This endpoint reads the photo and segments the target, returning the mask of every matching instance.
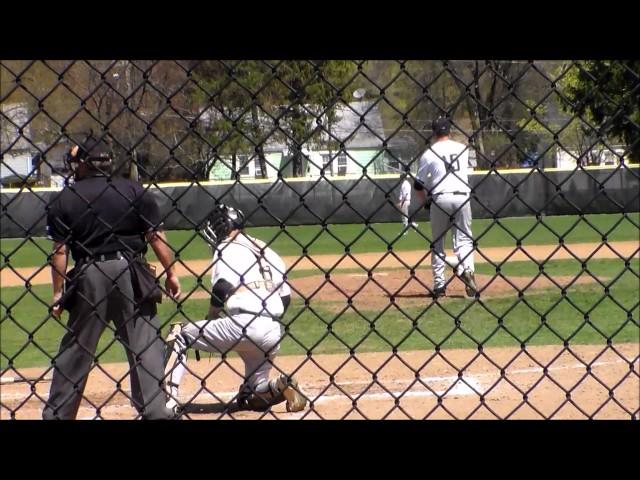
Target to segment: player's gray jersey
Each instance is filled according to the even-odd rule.
[[[420,159],[416,176],[424,185],[428,193],[433,194],[448,192],[470,192],[468,177],[468,146],[451,140],[437,141],[427,149]]]
[[[218,245],[214,254],[214,266],[212,274],[212,286],[220,279],[230,282],[236,290],[227,300],[226,307],[229,312],[240,311],[266,314],[275,317],[281,316],[285,310],[280,296],[290,295],[291,291],[289,286],[283,278],[287,268],[280,256],[262,242],[240,233],[231,242],[223,242]]]

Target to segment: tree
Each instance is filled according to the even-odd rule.
[[[407,149],[405,154],[415,162],[428,143],[431,136],[431,121],[446,112],[456,92],[455,86],[443,73],[443,63],[429,60],[393,61],[369,61],[367,75],[374,85],[363,85],[367,92],[379,92],[385,99],[379,103],[386,136],[393,142],[416,147]],[[410,165],[402,165],[401,169],[410,168]],[[396,160],[394,153],[390,155]]]
[[[211,145],[217,156],[228,155],[232,157],[231,178],[239,174],[235,159],[240,152],[255,152],[261,167],[263,178],[267,173],[264,146],[271,141],[285,143],[293,154],[291,159],[293,176],[304,176],[302,152],[305,145],[321,142],[325,139],[328,128],[323,122],[330,123],[335,115],[335,110],[340,101],[348,101],[354,86],[349,82],[355,68],[351,62],[341,61],[207,61],[197,65],[194,70],[195,85],[191,90],[194,101],[199,107],[197,115],[203,135]]]
[[[141,176],[148,178],[162,178],[170,174],[177,160],[188,174],[200,160],[192,151],[195,143],[190,141],[189,121],[186,106],[188,100],[183,87],[187,80],[188,69],[173,61],[126,61],[100,60],[93,61],[3,61],[0,67],[0,100],[4,105],[17,104],[27,106],[29,120],[22,134],[23,138],[44,153],[44,162],[49,163],[51,156],[46,154],[58,143],[63,143],[90,129],[97,133],[107,132],[113,141],[117,172],[137,179],[140,167]]]
[[[632,161],[640,161],[640,60],[597,60],[576,62],[566,76],[563,83],[566,100],[564,104],[565,109],[576,115],[584,116],[587,121],[595,123],[599,137],[604,140],[608,134],[625,142]]]
[[[254,150],[258,155],[262,173],[266,176],[266,164],[263,147],[266,140],[268,122],[261,122],[259,107],[259,97],[268,106],[265,89],[269,83],[269,66],[263,62],[204,61],[197,64],[193,70],[195,83],[191,86],[190,90],[198,131],[208,145],[208,150],[213,160],[208,162],[207,174],[221,156],[231,156],[230,178],[234,179],[239,173],[237,158],[239,153]]]
[[[539,117],[545,113],[545,104],[541,104],[550,82],[528,62],[508,60],[498,61],[456,61],[372,61],[367,73],[371,85],[384,96],[382,112],[385,130],[391,136],[407,135],[423,145],[431,139],[431,121],[438,116],[447,115],[463,133],[486,164],[510,165],[518,162],[518,152],[527,148],[530,143],[535,143],[535,133],[531,131],[526,121],[532,116],[529,110],[533,108]],[[494,149],[500,158],[492,158],[489,153]]]
[[[329,135],[332,125],[336,119],[336,111],[339,104],[350,102],[354,88],[353,79],[356,68],[354,63],[347,61],[287,61],[280,64],[277,75],[281,80],[276,96],[280,103],[278,107],[284,121],[279,137],[284,140],[292,154],[293,177],[305,176],[305,165],[303,151],[305,145],[333,148],[340,139],[334,139]]]

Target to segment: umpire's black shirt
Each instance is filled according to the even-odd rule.
[[[152,194],[144,189],[141,185],[128,179],[88,174],[90,175],[63,189],[50,205],[47,214],[47,230],[50,238],[68,245],[75,261],[93,255],[110,253],[118,251],[135,254],[146,252],[145,233],[159,227],[161,223],[159,208]]]

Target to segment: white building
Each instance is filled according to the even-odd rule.
[[[378,107],[368,100],[337,106],[336,119],[330,129],[331,135],[324,133],[316,143],[325,147],[308,145],[302,148],[304,173],[308,177],[320,177],[323,171],[325,176],[360,176],[364,173],[380,173],[384,170],[383,147],[384,135],[381,116]],[[279,171],[285,176],[291,176],[292,167],[291,162],[293,153],[287,145],[275,140],[268,140],[263,147],[267,172],[265,178],[276,179]],[[237,167],[241,178],[263,178],[258,155],[252,151],[251,153],[241,153],[236,156]],[[230,179],[232,162],[230,156],[224,156],[214,164],[209,176],[211,180]],[[344,143],[344,150],[338,147],[339,143]],[[332,143],[332,149],[327,148]]]
[[[0,109],[0,149],[3,153],[0,162],[0,182],[4,185],[8,184],[19,183],[33,173],[33,166],[32,161],[37,151],[27,140],[31,135],[31,128],[29,124],[29,112],[26,104],[20,103],[3,103]]]
[[[563,150],[559,148],[556,153],[556,168],[567,169],[575,169],[579,159],[582,166],[593,165],[604,166],[608,165],[613,166],[620,164],[620,160],[624,158],[625,152],[625,148],[621,146],[616,146],[611,149],[601,146],[586,152],[572,151]]]
[[[32,155],[30,151],[24,152],[25,151],[16,152],[10,151],[3,154],[0,164],[0,178],[3,179],[14,176],[17,177],[27,177],[32,171]]]

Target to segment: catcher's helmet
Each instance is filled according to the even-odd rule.
[[[209,244],[214,247],[228,236],[231,231],[235,229],[243,229],[245,222],[245,217],[242,211],[233,208],[223,204],[217,204],[205,220],[202,230],[202,235]]]

